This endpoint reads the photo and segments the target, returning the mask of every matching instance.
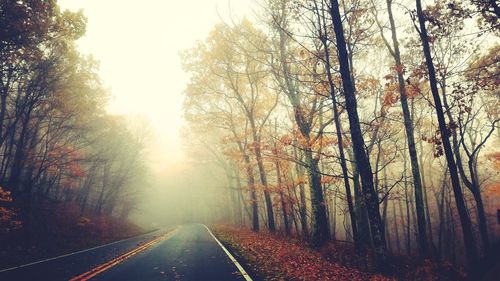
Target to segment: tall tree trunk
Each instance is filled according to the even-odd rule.
[[[365,201],[368,213],[377,268],[382,271],[386,271],[388,267],[387,260],[387,251],[385,237],[385,233],[379,210],[379,199],[374,189],[372,169],[366,152],[358,115],[356,98],[351,79],[351,71],[349,68],[348,56],[340,12],[337,0],[331,0],[330,12],[331,16],[337,44],[338,57],[347,110],[354,153],[357,166],[360,174]]]
[[[353,183],[355,197],[354,202],[355,206],[355,210],[357,217],[357,221],[358,237],[361,250],[371,245],[371,236],[368,217],[366,207],[363,196],[360,184],[359,178],[359,174],[356,163],[352,160],[355,158],[352,149],[348,149],[349,156],[351,164]]]
[[[427,31],[425,24],[425,16],[422,10],[421,2],[420,0],[416,0],[417,15],[420,29],[419,32],[422,44],[428,71],[430,85],[436,111],[436,115],[439,123],[439,129],[451,179],[456,204],[461,223],[466,253],[467,261],[470,269],[474,266],[477,260],[477,255],[472,228],[472,223],[465,205],[456,164],[449,138],[449,133],[445,119],[442,105],[437,86],[436,75],[431,53]]]
[[[16,149],[14,155],[9,182],[14,190],[20,191],[21,185],[20,180],[21,182],[21,177],[22,171],[24,167],[26,158],[25,151],[25,144],[28,133],[28,127],[31,116],[32,106],[29,107],[25,115],[21,124],[22,128],[18,139],[16,143]]]
[[[311,148],[306,148],[305,153],[305,159],[307,164],[307,168],[309,181],[311,201],[313,216],[312,230],[311,237],[311,242],[313,246],[318,247],[322,246],[329,238],[329,231],[325,205],[321,181],[321,175],[319,172],[318,159],[313,158]]]
[[[276,230],[274,218],[274,214],[272,200],[268,188],[267,176],[265,170],[261,153],[261,149],[260,138],[254,134],[254,150],[256,157],[257,164],[259,172],[260,180],[263,187],[264,197],[266,206],[266,210],[268,226],[270,232],[275,232]]]
[[[489,238],[488,234],[487,225],[486,215],[484,210],[484,206],[481,194],[481,192],[476,170],[474,166],[474,158],[470,158],[468,162],[469,171],[471,178],[471,186],[470,190],[471,190],[475,201],[478,219],[479,230],[483,244],[484,251],[487,256],[490,249],[489,248]]]
[[[326,32],[327,28],[324,15],[320,16],[318,7],[316,7],[319,27],[323,27],[319,31],[320,39],[322,43],[325,54],[324,61],[330,90],[330,94],[332,101],[332,108],[334,116],[334,121],[337,139],[337,145],[339,152],[339,158],[343,176],[343,180],[346,193],[346,198],[349,212],[354,243],[356,251],[359,253],[360,249],[357,226],[357,219],[352,197],[346,160],[343,144],[343,138],[340,120],[340,116],[337,105],[337,100],[335,87],[331,70],[330,53],[330,49],[328,45]]]
[[[290,227],[288,215],[287,210],[287,204],[286,204],[283,191],[281,189],[283,188],[282,186],[281,171],[280,167],[279,162],[277,159],[275,162],[277,177],[278,188],[280,189],[279,193],[280,198],[284,224],[285,230],[286,235],[290,236]]]
[[[424,206],[422,187],[422,183],[415,143],[413,123],[408,104],[405,82],[403,75],[404,67],[401,61],[401,58],[395,23],[392,11],[392,0],[386,0],[388,11],[389,21],[391,29],[393,51],[388,44],[390,52],[394,59],[400,95],[401,106],[403,114],[404,124],[407,140],[414,186],[415,197],[417,218],[418,239],[418,243],[421,256],[426,257],[430,257],[429,253],[428,240],[426,230],[426,218]]]
[[[397,251],[398,254],[401,254],[401,246],[399,234],[399,221],[397,215],[396,203],[394,202],[397,200],[393,200],[392,208],[394,217],[394,222],[395,235]]]
[[[481,193],[479,183],[477,179],[477,173],[473,165],[475,158],[475,153],[469,155],[468,166],[470,180],[466,175],[463,164],[462,157],[460,153],[460,145],[456,130],[452,130],[451,135],[453,149],[459,174],[463,183],[471,192],[475,201],[476,209],[478,217],[479,230],[484,251],[488,253],[489,245],[489,237],[487,229],[487,225]],[[443,105],[445,109],[445,113],[449,121],[455,123],[450,106],[447,100],[447,86],[446,77],[442,77],[440,82],[442,97],[443,95]]]
[[[313,213],[311,240],[313,246],[320,247],[329,237],[329,232],[326,211],[321,183],[321,176],[318,164],[318,159],[313,158],[313,153],[310,147],[304,147],[305,162],[307,166],[307,172],[309,180],[309,184],[311,199],[312,215]],[[280,28],[279,33],[279,51],[281,67],[284,74],[284,90],[288,97],[293,107],[294,113],[294,118],[302,136],[306,139],[308,144],[311,137],[311,124],[304,114],[302,106],[300,102],[299,94],[292,84],[290,71],[287,60],[287,52],[285,42],[286,35]],[[306,197],[301,194],[301,200]]]

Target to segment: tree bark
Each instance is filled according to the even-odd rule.
[[[377,268],[381,271],[385,271],[388,269],[387,258],[387,251],[385,237],[385,232],[379,210],[379,199],[374,189],[372,169],[366,152],[357,110],[357,103],[355,94],[351,79],[351,71],[349,67],[349,59],[344,36],[342,23],[342,19],[340,14],[339,5],[337,0],[331,0],[330,14],[332,18],[332,22],[336,38],[338,57],[346,105],[347,110],[354,153],[361,179],[363,192],[368,214],[372,237]]]
[[[332,108],[334,116],[334,121],[337,139],[337,145],[339,152],[339,158],[343,176],[343,180],[346,193],[346,197],[351,223],[354,244],[357,252],[360,252],[360,249],[357,226],[357,219],[352,197],[348,171],[344,149],[343,144],[343,138],[339,112],[337,106],[336,91],[331,70],[330,51],[327,41],[327,33],[322,31],[327,29],[327,27],[324,16],[322,21],[321,18],[318,7],[316,7],[319,29],[319,36],[325,52],[324,60],[330,91],[330,96],[332,100]]]
[[[464,240],[467,261],[470,269],[474,266],[477,260],[477,255],[472,228],[471,220],[465,205],[456,164],[449,138],[449,134],[444,115],[441,99],[438,92],[436,74],[430,48],[429,41],[425,24],[425,16],[422,10],[421,2],[420,0],[416,0],[417,15],[420,29],[419,32],[423,48],[423,52],[425,57],[429,78],[429,82],[436,110],[436,116],[439,124],[439,128],[449,171],[456,204],[461,223]]]
[[[388,48],[395,61],[396,70],[398,83],[405,130],[407,139],[414,187],[416,206],[418,237],[418,243],[421,257],[430,257],[429,253],[428,240],[426,230],[426,218],[423,199],[422,184],[420,173],[415,141],[413,123],[408,104],[405,82],[403,75],[404,67],[401,61],[401,56],[397,36],[395,23],[392,11],[392,0],[386,0],[391,31],[392,43],[393,50],[387,41],[386,43]]]

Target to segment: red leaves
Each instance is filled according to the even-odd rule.
[[[400,64],[395,66],[394,65],[393,69],[396,73],[401,74],[405,74],[406,69],[404,65]]]
[[[301,245],[302,241],[286,240],[277,236],[265,233],[257,233],[246,230],[227,227],[219,227],[216,232],[221,239],[229,243],[240,251],[243,256],[253,263],[255,270],[264,275],[270,280],[392,280],[386,277],[375,276],[328,261],[320,253],[316,251]]]

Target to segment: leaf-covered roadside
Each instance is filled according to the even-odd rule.
[[[244,229],[240,229],[227,226],[218,226],[214,228],[214,232],[220,240],[231,248],[242,258],[246,261],[254,272],[265,280],[357,280],[368,280],[372,281],[387,280],[395,280],[391,278],[378,275],[373,275],[353,268],[349,268],[327,260],[323,257],[321,253],[300,245],[296,241],[282,238],[278,236],[265,233],[257,233]]]

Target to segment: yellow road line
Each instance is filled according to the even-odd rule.
[[[167,239],[174,235],[178,229],[174,229],[168,233],[152,240],[124,254],[110,261],[100,265],[88,271],[70,279],[69,281],[85,281],[109,269],[114,266],[135,255],[143,251],[162,240]]]

